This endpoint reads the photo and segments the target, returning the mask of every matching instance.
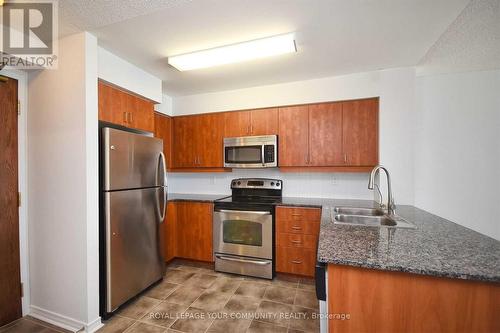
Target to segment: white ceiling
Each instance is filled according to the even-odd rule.
[[[87,0],[65,0],[61,2],[61,30],[63,34],[87,29],[97,36],[101,46],[163,80],[163,89],[166,94],[175,96],[234,89],[381,69],[416,65],[465,7],[470,0],[192,0],[150,0],[146,1],[122,0],[91,1]],[[298,52],[294,54],[187,72],[180,72],[168,66],[166,58],[170,56],[288,32],[295,32]]]

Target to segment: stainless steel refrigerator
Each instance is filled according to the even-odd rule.
[[[163,277],[164,273],[164,261],[162,253],[162,241],[160,225],[165,217],[167,196],[165,158],[162,140],[146,135],[108,127],[101,127],[101,179],[102,185],[101,204],[101,315],[106,318],[121,305]]]

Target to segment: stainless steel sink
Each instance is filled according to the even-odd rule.
[[[381,209],[372,208],[350,207],[335,207],[334,209],[334,213],[337,214],[353,215],[372,216],[382,216],[386,213]]]
[[[395,215],[390,216],[380,209],[345,207],[335,207],[332,211],[332,219],[335,224],[344,225],[351,225],[373,227],[403,228],[410,229],[416,229],[416,226],[408,221],[399,216]]]

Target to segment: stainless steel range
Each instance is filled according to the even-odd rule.
[[[274,210],[275,204],[281,202],[282,194],[282,181],[275,179],[253,178],[244,178],[231,181],[232,196],[215,201],[213,220],[214,225],[213,232],[213,244],[216,271],[225,272],[258,277],[272,279],[275,273],[274,250]]]

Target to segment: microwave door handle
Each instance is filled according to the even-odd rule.
[[[265,166],[265,146],[263,143],[261,150],[261,156],[262,162],[262,166]]]

